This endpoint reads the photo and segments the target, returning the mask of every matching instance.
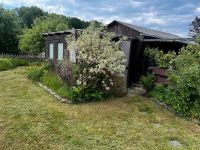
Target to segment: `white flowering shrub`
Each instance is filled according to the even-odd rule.
[[[79,33],[78,39],[75,39],[74,36],[67,36],[68,48],[70,50],[75,50],[77,55],[76,55],[78,66],[79,64],[79,74],[77,82],[77,86],[81,86],[83,88],[88,88],[97,90],[105,92],[107,91],[108,92],[112,86],[114,84],[112,79],[111,76],[122,76],[125,69],[124,63],[125,61],[125,56],[123,52],[120,47],[120,43],[122,39],[120,39],[116,42],[111,39],[114,37],[114,33],[107,32],[104,30],[100,29],[97,29],[93,30],[87,29]]]

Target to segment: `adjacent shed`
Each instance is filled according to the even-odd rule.
[[[127,67],[127,86],[130,87],[133,83],[137,83],[138,82],[141,75],[146,73],[149,66],[152,66],[151,62],[144,56],[144,49],[148,47],[151,48],[157,48],[161,49],[166,52],[172,50],[177,51],[184,46],[186,46],[188,42],[187,40],[189,40],[176,35],[159,31],[148,29],[119,21],[114,21],[107,25],[107,27],[109,32],[113,32],[118,36],[124,36],[128,37],[128,40],[124,43],[121,44],[124,46],[122,46],[128,60],[126,64],[127,64],[126,69]]]

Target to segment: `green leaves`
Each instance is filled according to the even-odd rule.
[[[176,54],[174,51],[169,51],[168,53],[164,53],[162,50],[156,49],[146,48],[144,54],[149,57],[153,59],[154,61],[155,59],[156,65],[157,65],[162,68],[168,68],[173,65],[174,59],[174,57],[175,59],[177,55]]]
[[[19,18],[18,20],[17,15],[14,11],[6,10],[2,8],[0,8],[0,52],[14,53],[18,53],[18,37],[17,37],[21,32],[21,28]]]
[[[183,48],[179,51],[178,55],[174,55],[170,52],[171,53],[164,54],[161,52],[154,50],[148,51],[148,54],[154,58],[160,67],[161,67],[165,66],[168,71],[168,76],[169,84],[166,88],[160,87],[157,86],[153,91],[152,93],[153,97],[154,97],[165,102],[165,103],[169,105],[180,114],[184,115],[185,116],[191,116],[195,117],[200,118],[200,54],[200,47],[196,45],[190,45],[185,48]],[[168,65],[164,65],[167,59],[170,63]]]
[[[143,86],[143,87],[146,91],[147,94],[151,94],[150,93],[153,89],[155,85],[154,86],[155,76],[153,74],[149,74],[148,72],[147,76],[143,76],[140,78],[140,82]]]
[[[23,30],[23,34],[24,35],[20,36],[19,47],[22,51],[29,53],[36,54],[43,52],[45,50],[44,45],[44,39],[42,35],[42,33],[47,32],[53,32],[63,30],[67,30],[69,27],[67,23],[62,17],[55,14],[52,14],[47,17],[39,18],[38,18],[35,20],[32,26],[32,28],[27,28]]]
[[[79,67],[79,71],[77,83],[77,87],[82,89],[83,93],[88,93],[88,97],[92,99],[99,99],[99,92],[106,94],[110,91],[114,83],[111,76],[122,76],[125,69],[125,67],[123,64],[125,56],[123,52],[120,47],[120,42],[116,42],[112,41],[114,34],[106,31],[101,28],[93,29],[89,28],[85,30],[80,34],[78,39],[74,39],[71,35],[67,36],[66,41],[68,42],[68,46],[69,50],[76,50],[77,55],[77,59]],[[87,99],[87,96],[82,99]]]

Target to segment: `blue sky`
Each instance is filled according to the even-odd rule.
[[[149,28],[163,31],[179,35],[184,37],[188,36],[189,25],[196,15],[200,17],[200,0],[52,0],[0,0],[3,2],[3,6],[10,9],[22,6],[37,6],[49,12],[53,12],[75,17],[85,20],[98,20],[103,22],[107,24],[113,20],[118,20],[137,25]]]

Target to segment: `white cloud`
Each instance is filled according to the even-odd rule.
[[[103,22],[107,24],[114,20],[118,20],[133,24],[150,28],[154,27],[155,29],[167,31],[168,29],[170,33],[176,33],[176,32],[180,35],[184,35],[184,33],[188,32],[188,27],[194,17],[200,15],[200,1],[199,4],[191,2],[184,2],[177,6],[172,4],[165,1],[153,0],[152,1],[148,0],[144,1],[145,0],[108,0],[110,1],[103,0],[99,1],[79,0],[53,0],[55,1],[49,0],[0,0],[4,4],[13,8],[23,6],[33,6],[31,5],[37,6],[51,13],[51,12],[62,14],[69,16],[75,17],[89,21],[90,20],[97,20]]]
[[[129,0],[129,4],[133,7],[139,7],[143,5],[144,3],[140,1],[133,0]]]
[[[200,7],[198,7],[198,9],[197,7],[195,11],[199,13],[200,13]]]
[[[141,15],[145,24],[161,24],[161,25],[166,23],[165,20],[161,19],[157,14],[158,13],[153,12],[150,12],[146,13],[142,13]]]
[[[114,7],[112,6],[107,5],[99,9],[100,11],[109,12],[115,12],[117,9],[117,7]]]
[[[17,0],[19,1],[11,0],[2,0],[2,3],[5,4],[13,6],[18,6],[16,7],[24,5],[28,6],[32,6],[32,5],[40,7],[46,5],[44,4],[49,4],[47,3],[52,1],[48,0]]]

